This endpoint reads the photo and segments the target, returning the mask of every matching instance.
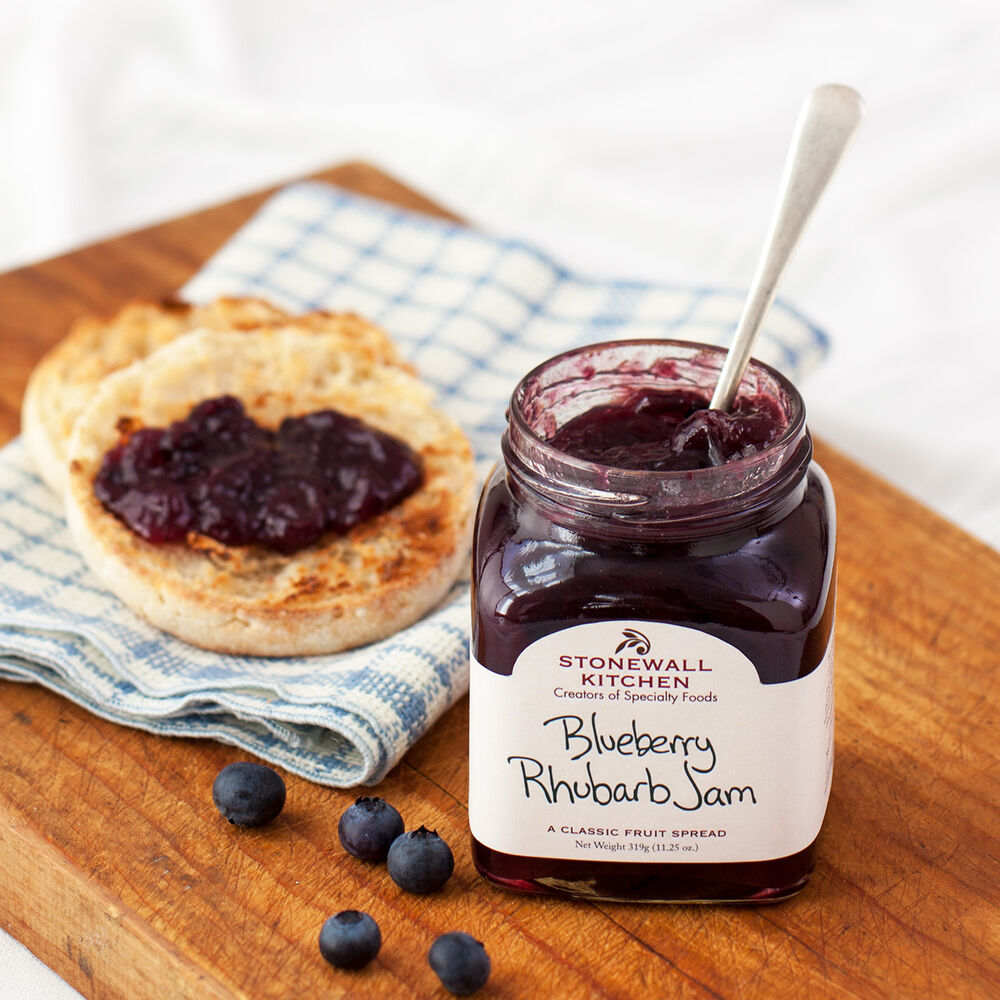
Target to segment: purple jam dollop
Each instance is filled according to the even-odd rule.
[[[187,417],[164,428],[143,428],[133,433],[106,454],[93,485],[98,500],[134,532],[152,543],[177,542],[193,530],[227,545],[258,544],[287,555],[312,545],[326,532],[343,534],[359,523],[379,515],[418,489],[422,482],[421,458],[404,442],[355,418],[330,409],[284,419],[275,432],[259,426],[247,415],[240,400],[228,395],[201,402]]]
[[[637,391],[622,401],[591,408],[564,424],[548,442],[557,449],[580,459],[618,468],[665,472],[690,470],[717,466],[755,454],[775,442],[786,428],[787,422],[780,403],[768,395],[738,396],[730,412],[709,409],[709,399],[699,391],[684,389]]]

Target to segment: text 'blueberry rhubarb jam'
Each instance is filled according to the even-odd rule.
[[[528,374],[513,392],[500,462],[483,489],[474,540],[469,812],[474,863],[486,879],[513,890],[594,899],[637,901],[768,901],[795,894],[809,879],[829,795],[833,761],[833,632],[835,577],[835,514],[829,480],[814,462],[801,396],[785,377],[752,361],[730,414],[707,409],[725,353],[716,348],[672,340],[605,343],[559,355]]]

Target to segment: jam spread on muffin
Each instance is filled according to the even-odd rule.
[[[93,485],[99,502],[137,534],[151,543],[181,542],[189,532],[198,532],[229,546],[257,544],[287,555],[310,546],[326,533],[342,534],[393,507],[419,488],[423,478],[420,456],[404,442],[353,417],[328,409],[284,419],[276,431],[261,427],[247,415],[241,401],[230,395],[202,401],[186,417],[164,428],[135,429],[105,455]]]

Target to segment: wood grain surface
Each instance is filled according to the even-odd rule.
[[[467,851],[466,703],[448,713],[379,787],[408,823],[437,829],[456,850],[456,874],[441,895],[419,898],[397,890],[383,869],[346,857],[336,838],[337,819],[355,796],[287,776],[288,805],[277,821],[260,831],[231,829],[215,812],[209,791],[217,771],[241,754],[214,742],[162,738],[111,724],[38,687],[0,682],[0,923],[87,997],[126,1000],[347,997],[444,997],[425,955],[436,934],[463,929],[485,942],[495,969],[482,997],[958,998],[1000,997],[997,680],[1000,645],[1000,556],[826,446],[818,453],[834,484],[840,515],[836,770],[817,871],[807,889],[789,902],[757,908],[569,903],[507,894],[477,878]],[[30,368],[79,313],[111,311],[128,298],[171,295],[261,202],[263,193],[0,276],[0,440],[17,433],[19,400]],[[343,907],[368,910],[382,926],[384,945],[376,962],[360,973],[337,972],[322,961],[315,942],[323,919]],[[321,174],[322,179],[421,211],[441,210],[371,167],[353,163]]]

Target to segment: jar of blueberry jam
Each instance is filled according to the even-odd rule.
[[[512,396],[500,462],[483,489],[474,540],[469,812],[474,863],[493,884],[524,892],[603,900],[754,902],[782,899],[802,889],[810,875],[829,793],[833,759],[834,504],[827,477],[814,462],[801,396],[784,375],[752,361],[729,414],[707,409],[725,353],[717,348],[676,341],[623,341],[591,346],[556,356],[525,376]]]

